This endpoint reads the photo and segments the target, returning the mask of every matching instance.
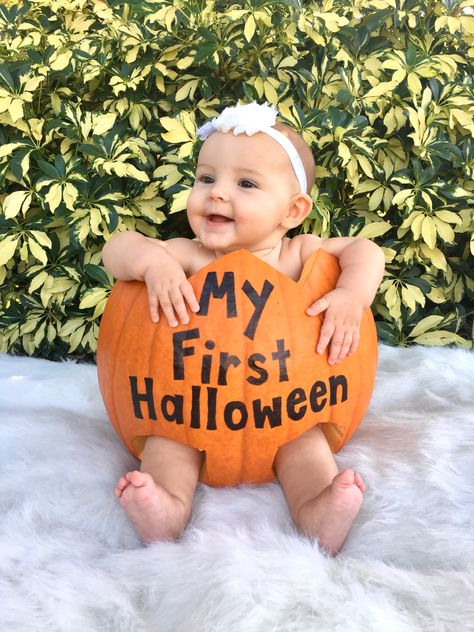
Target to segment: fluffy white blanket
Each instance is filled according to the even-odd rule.
[[[135,464],[115,437],[100,400],[94,366],[0,356],[0,604],[0,630],[9,632],[303,632],[316,631],[397,632],[474,630],[474,366],[474,354],[461,350],[382,347],[376,390],[367,418],[348,446],[337,456],[340,467],[351,465],[363,474],[367,487],[363,508],[340,555],[332,560],[294,530],[279,485],[218,490],[200,486],[196,495],[193,519],[181,541],[142,547],[112,493],[116,478]]]

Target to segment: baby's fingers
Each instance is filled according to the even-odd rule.
[[[180,283],[178,287],[170,292],[170,295],[174,309],[181,324],[188,324],[190,320],[188,312],[188,306],[194,314],[199,311],[200,306],[195,296],[193,286],[186,280]],[[172,323],[169,324],[173,326]]]
[[[179,323],[184,324],[188,324],[190,319],[187,304],[193,312],[199,311],[199,304],[195,296],[193,288],[190,283],[186,281],[181,283],[178,287],[164,290],[162,290],[157,294],[153,292],[149,292],[148,298],[151,318],[153,322],[159,322],[159,308],[160,306],[164,316],[171,327],[176,327]]]
[[[358,330],[351,331],[347,330],[344,334],[344,338],[340,346],[336,345],[334,347],[334,351],[331,347],[329,358],[329,364],[339,363],[345,359],[348,355],[352,355],[357,349],[360,337]]]
[[[360,339],[360,336],[359,329],[358,329],[353,333],[351,345],[348,352],[348,355],[351,355],[355,353],[358,347]]]
[[[330,351],[328,359],[328,363],[331,365],[336,364],[340,362],[346,357],[351,346],[352,338],[350,334],[341,332],[340,334],[335,335],[331,343]]]
[[[173,309],[177,316],[180,323],[183,324],[188,324],[190,319],[184,296],[180,286],[180,287],[170,291],[170,297]],[[176,319],[172,319],[173,323],[168,317],[169,326],[176,326],[177,324]]]
[[[152,322],[156,323],[159,322],[159,302],[157,296],[149,294],[148,299],[150,314]]]
[[[184,298],[192,312],[196,313],[200,310],[200,306],[195,295],[194,290],[191,284],[187,280],[180,284],[180,289]]]
[[[178,326],[178,322],[176,318],[175,309],[173,302],[171,297],[165,297],[160,299],[159,303],[165,317],[168,323],[172,327]]]
[[[306,314],[310,316],[315,316],[325,311],[329,306],[329,300],[324,296],[317,300],[311,305],[306,309]]]
[[[317,345],[316,350],[319,355],[324,353],[329,342],[333,336],[335,329],[334,322],[327,318],[323,322],[320,332],[319,339]]]

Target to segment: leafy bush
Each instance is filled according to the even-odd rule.
[[[98,323],[112,282],[99,263],[101,247],[114,231],[133,228],[153,237],[187,233],[184,212],[198,146],[194,133],[197,125],[238,100],[276,103],[284,119],[301,131],[314,150],[318,167],[313,211],[303,228],[325,236],[345,234],[371,237],[386,249],[387,273],[374,307],[382,340],[396,344],[469,344],[474,284],[472,273],[473,238],[474,104],[472,69],[474,54],[474,21],[466,2],[431,0],[341,0],[318,2],[251,0],[241,3],[176,0],[172,1],[34,0],[0,7],[0,214],[1,350],[58,358],[68,353],[92,358],[95,349]]]

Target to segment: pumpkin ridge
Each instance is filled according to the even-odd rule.
[[[136,289],[133,293],[133,296],[130,301],[130,305],[123,317],[122,324],[117,335],[116,342],[116,353],[119,348],[122,352],[122,347],[125,343],[124,337],[122,333],[125,329],[127,321],[133,314],[139,302],[138,298],[141,292],[141,287],[140,282],[132,281],[133,285],[128,285],[129,292]],[[120,402],[117,402],[117,398],[120,397],[119,389],[114,389],[113,398],[114,410],[116,411],[120,409]],[[112,380],[115,384],[115,373],[117,369],[117,364],[115,364],[112,376]],[[131,282],[124,281],[122,283],[129,283]],[[120,435],[123,442],[122,434]],[[119,413],[115,412],[116,416]]]
[[[117,422],[118,418],[118,408],[116,398],[121,395],[114,389],[117,366],[115,362],[112,363],[112,371],[110,376],[105,377],[102,373],[103,362],[98,362],[97,364],[99,379],[99,383],[103,398],[105,399],[102,389],[107,388],[108,395],[106,408],[109,416],[113,421],[122,443],[128,445],[126,438]],[[125,327],[128,319],[136,302],[136,298],[140,294],[142,287],[140,283],[133,282],[118,282],[116,285],[124,283],[130,283],[134,285],[128,285],[129,291],[135,286],[136,290],[133,294],[133,299],[129,301],[126,311],[121,313],[122,317],[120,325],[113,338],[113,348],[107,350],[111,356],[115,356],[120,345],[122,337],[121,334]],[[102,319],[107,318],[109,314],[114,310],[115,304],[115,298],[119,294],[116,292],[111,303],[109,295]],[[104,330],[102,327],[102,337],[99,329],[97,356],[101,355],[103,346],[104,334]],[[108,334],[111,329],[107,329]],[[120,288],[125,286],[118,285]]]
[[[325,255],[332,256],[321,248],[317,248],[305,261],[301,272],[300,277],[296,282],[299,285],[305,285],[307,281],[310,277],[312,272],[315,268],[319,269],[320,265],[316,265],[322,263],[318,260],[324,259]]]

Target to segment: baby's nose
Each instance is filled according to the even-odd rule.
[[[224,200],[228,200],[228,194],[227,190],[225,186],[222,182],[214,182],[210,192],[211,199]]]

